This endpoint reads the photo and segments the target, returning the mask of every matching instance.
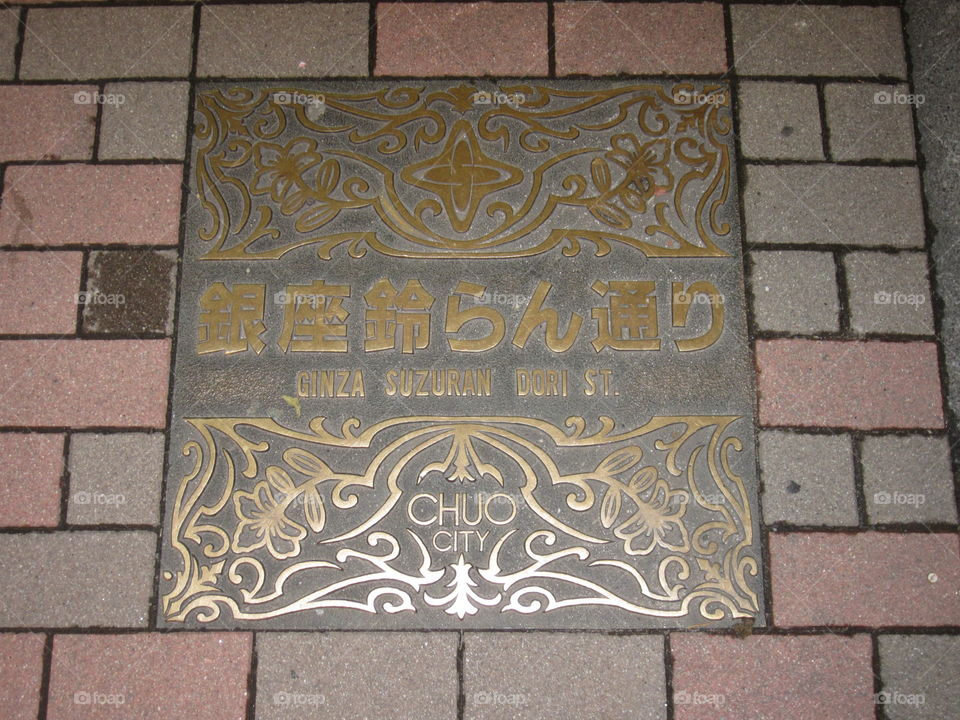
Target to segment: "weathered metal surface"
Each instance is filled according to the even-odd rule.
[[[197,95],[181,288],[162,560],[160,622],[166,626],[332,628],[623,628],[721,625],[762,614],[752,375],[746,332],[728,88],[718,83],[533,82],[509,84],[404,81],[274,85],[202,84]]]

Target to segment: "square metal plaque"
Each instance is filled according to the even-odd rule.
[[[611,629],[725,626],[748,616],[762,622],[762,576],[755,463],[754,392],[745,314],[729,88],[718,82],[513,81],[509,83],[446,80],[296,84],[203,83],[197,91],[189,172],[191,187],[178,306],[172,422],[166,480],[159,618],[165,627],[362,628],[519,628]]]

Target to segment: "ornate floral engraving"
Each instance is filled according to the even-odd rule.
[[[200,90],[197,97],[195,184],[204,217],[199,230],[206,260],[274,259],[309,245],[325,260],[341,245],[355,258],[371,250],[390,256],[412,258],[520,258],[559,248],[565,256],[577,255],[585,242],[601,257],[617,242],[651,257],[726,257],[717,241],[733,232],[721,212],[731,195],[729,92],[722,83],[634,83],[588,90],[538,84],[516,84],[502,90],[525,99],[521,104],[484,105],[473,102],[481,88],[468,84],[374,87],[365,91],[324,93],[322,115],[309,105],[277,101],[304,94],[294,86]],[[520,149],[524,167],[506,161]]]
[[[193,418],[186,420],[195,435],[181,450],[193,467],[178,485],[171,510],[170,541],[179,558],[179,570],[165,572],[161,612],[166,622],[211,622],[225,613],[234,621],[258,621],[311,610],[396,614],[442,611],[459,619],[490,613],[525,615],[593,605],[637,616],[718,620],[755,615],[759,605],[754,588],[759,565],[753,545],[754,516],[743,480],[731,469],[732,455],[742,449],[735,416],[655,417],[637,429],[621,430],[606,416],[591,431],[583,417],[569,417],[563,427],[529,417],[397,417],[365,427],[350,418],[334,433],[321,416],[312,420],[305,431],[287,428],[268,418]],[[441,546],[429,533],[444,524],[445,514],[468,528],[485,528],[485,538],[468,553]]]

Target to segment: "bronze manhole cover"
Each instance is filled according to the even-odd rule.
[[[164,626],[314,628],[616,628],[723,625],[762,614],[752,375],[746,330],[728,87],[720,83],[403,81],[276,85],[209,83],[198,88],[189,175],[193,193],[186,221],[163,541],[160,620]]]

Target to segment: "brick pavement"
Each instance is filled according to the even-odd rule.
[[[115,7],[94,1],[13,3],[0,8],[0,393],[0,570],[0,714],[9,718],[580,717],[707,718],[955,718],[960,661],[960,557],[957,538],[956,428],[945,398],[937,281],[930,275],[932,240],[924,205],[913,105],[902,101],[916,84],[904,46],[900,5],[568,2],[239,4],[133,3]],[[768,562],[768,628],[730,632],[556,633],[174,633],[155,630],[156,568],[179,224],[188,111],[197,78],[480,75],[548,77],[624,74],[723,76],[734,86],[751,338],[758,374],[763,533]]]

